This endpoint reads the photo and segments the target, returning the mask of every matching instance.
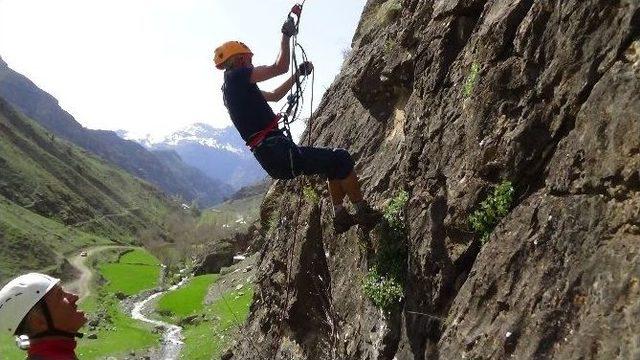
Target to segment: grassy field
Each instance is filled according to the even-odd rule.
[[[158,260],[146,251],[142,249],[136,249],[123,255],[115,262],[104,264],[98,263],[99,274],[107,279],[108,283],[100,287],[96,286],[93,295],[84,300],[80,307],[88,313],[95,315],[100,314],[102,319],[96,332],[98,339],[94,340],[86,339],[80,340],[77,352],[80,359],[97,359],[109,355],[123,354],[133,350],[144,349],[156,345],[160,337],[152,333],[148,325],[134,320],[129,315],[122,312],[119,303],[114,294],[118,292],[126,294],[135,294],[141,291],[157,286],[160,268]],[[97,254],[98,259],[118,258],[107,254]]]
[[[126,253],[121,256],[118,263],[123,264],[145,265],[156,266],[160,266],[159,260],[147,251],[143,249],[136,249]]]
[[[172,292],[165,294],[158,302],[156,309],[161,313],[172,314],[169,316],[163,316],[165,320],[171,323],[175,323],[179,320],[190,315],[202,312],[204,305],[204,298],[210,285],[216,281],[220,276],[216,274],[204,275],[193,278],[188,284],[181,288]]]
[[[185,343],[181,355],[181,359],[196,360],[207,360],[219,357],[230,343],[233,333],[237,327],[244,323],[248,314],[253,295],[253,290],[250,286],[238,291],[229,291],[224,294],[224,299],[220,298],[209,305],[204,305],[204,299],[208,290],[213,284],[222,279],[218,274],[197,276],[182,288],[164,295],[158,302],[156,311],[172,314],[171,316],[160,316],[166,321],[174,323],[187,316],[198,315],[197,319],[189,325],[184,326],[183,334]]]
[[[253,291],[250,287],[240,292],[235,291],[224,294],[224,299],[219,299],[211,305],[206,307],[203,312],[204,320],[195,326],[190,326],[186,327],[183,333],[185,340],[185,344],[181,357],[182,359],[195,360],[207,360],[221,357],[222,353],[231,342],[233,338],[233,334],[236,329],[244,323],[248,315],[253,296]]]
[[[156,345],[159,339],[159,335],[153,334],[147,325],[137,322],[121,311],[117,299],[111,295],[103,294],[99,295],[99,300],[93,299],[87,299],[81,308],[85,308],[84,304],[87,303],[95,302],[95,309],[104,313],[109,319],[109,323],[102,326],[95,333],[99,338],[95,340],[85,339],[80,340],[77,352],[79,359],[96,359],[111,355],[122,354],[141,349],[145,349]]]
[[[119,262],[102,264],[98,268],[101,275],[108,281],[104,288],[105,292],[113,294],[120,292],[126,295],[133,295],[145,290],[151,289],[157,286],[161,268],[159,261],[146,251],[141,249],[137,249],[124,255],[120,258]]]

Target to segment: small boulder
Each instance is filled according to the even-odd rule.
[[[221,360],[231,360],[233,358],[233,354],[232,350],[229,350],[221,356]]]
[[[192,316],[188,316],[180,320],[178,324],[180,326],[193,325],[197,323],[199,319],[199,316],[197,315],[190,315]]]
[[[207,251],[208,255],[201,259],[195,267],[193,272],[195,276],[207,274],[219,273],[223,267],[227,267],[233,264],[234,249],[231,244],[225,241],[219,241],[209,246]]]

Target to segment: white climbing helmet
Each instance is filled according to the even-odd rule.
[[[0,290],[0,334],[3,333],[13,336],[17,328],[32,308],[55,286],[60,282],[60,280],[40,273],[31,273],[15,278]]]

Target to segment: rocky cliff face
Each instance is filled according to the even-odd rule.
[[[308,196],[298,205],[301,183],[276,183],[262,206],[266,240],[259,270],[259,282],[246,331],[228,357],[235,359],[501,359],[600,359],[640,357],[640,150],[640,2],[629,0],[604,1],[592,0],[450,0],[369,0],[342,72],[325,96],[308,130],[313,144],[348,147],[355,156],[366,196],[380,208],[401,189],[407,191],[405,276],[403,301],[388,312],[378,310],[363,293],[361,283],[372,260],[365,241],[355,230],[338,237],[331,232],[331,207],[326,199],[315,205]],[[484,242],[470,227],[469,218],[493,187],[506,179],[515,185],[515,197],[508,213]],[[319,191],[323,186],[321,179],[310,180]]]

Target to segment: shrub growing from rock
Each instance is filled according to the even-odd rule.
[[[363,292],[373,303],[377,307],[387,312],[392,310],[394,306],[400,303],[404,295],[404,283],[407,252],[405,244],[407,235],[405,209],[409,197],[407,192],[401,190],[391,201],[384,211],[383,221],[378,227],[376,233],[378,240],[378,247],[373,259],[373,263],[363,281]]]
[[[486,242],[494,228],[503,217],[507,215],[512,206],[515,191],[512,183],[508,181],[504,181],[494,189],[493,193],[480,203],[480,208],[473,213],[469,218],[469,222],[476,233],[480,236],[482,243]]]

